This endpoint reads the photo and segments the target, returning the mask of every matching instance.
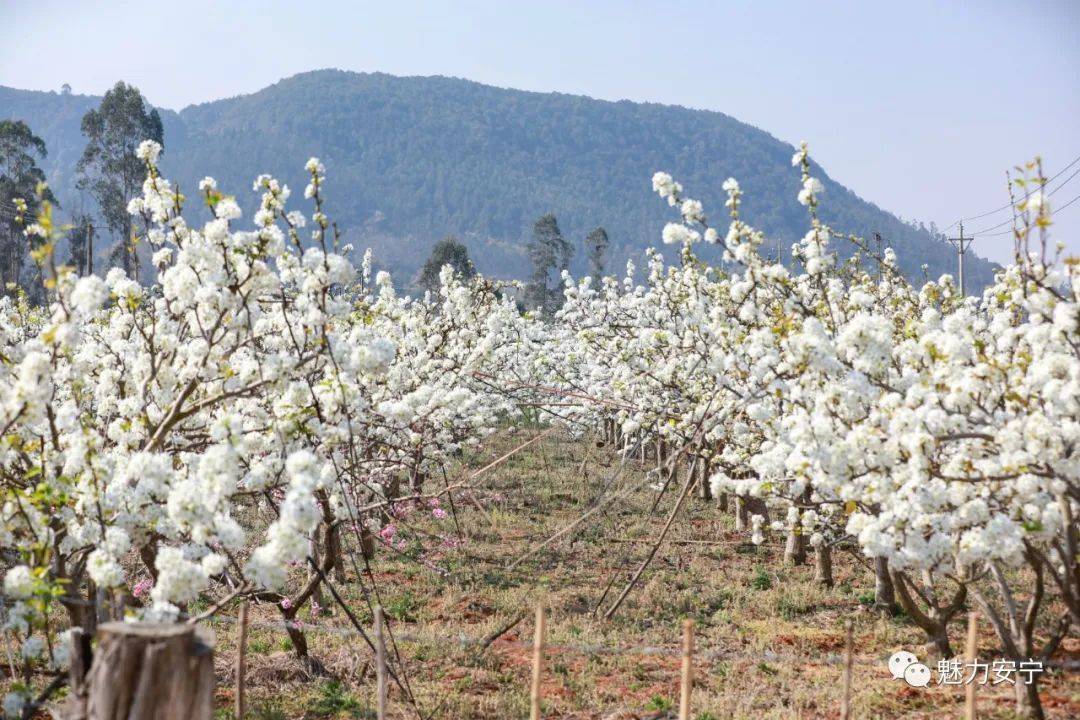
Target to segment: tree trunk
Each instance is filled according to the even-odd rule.
[[[894,590],[905,612],[917,626],[925,632],[928,638],[927,646],[938,652],[943,659],[950,659],[954,656],[948,637],[948,624],[962,607],[967,595],[967,585],[962,583],[949,604],[940,604],[936,600],[928,604],[925,613],[921,608],[906,584],[914,582],[903,573],[890,570],[890,576]],[[932,586],[929,581],[926,586]]]
[[[327,550],[331,557],[333,562],[333,576],[336,583],[343,583],[347,582],[347,575],[344,561],[342,545],[342,538],[340,525],[334,524],[331,528],[329,536],[329,546]]]
[[[787,565],[800,566],[806,564],[806,538],[799,528],[793,528],[788,531],[783,563]]]
[[[764,518],[764,522],[768,525],[769,519],[769,514],[767,505],[764,499],[756,497],[747,497],[745,501],[748,517],[752,515],[760,515]]]
[[[710,481],[710,463],[703,458],[699,456],[698,461],[700,469],[699,482],[699,498],[705,501],[711,501],[713,497]]]
[[[317,566],[322,566],[321,553],[318,539],[319,535],[329,535],[329,528],[323,533],[316,532],[310,541],[310,555]],[[312,596],[314,604],[320,608],[325,606],[325,599],[322,590],[321,582],[315,586]],[[326,558],[328,562],[332,562],[333,556],[329,554]]]
[[[1042,720],[1045,716],[1037,686],[1038,674],[1032,674],[1032,683],[1027,683],[1017,678],[1014,688],[1016,702],[1015,707],[1017,716],[1023,718],[1034,720]]]
[[[887,559],[883,557],[874,557],[875,581],[875,600],[874,607],[882,618],[888,618],[896,615],[898,609],[896,603],[895,592],[892,580],[889,574],[888,563]]]
[[[139,547],[139,554],[144,566],[151,577],[152,581],[156,584],[158,577],[158,571],[156,567],[157,547],[157,540],[155,539]]]
[[[832,565],[831,548],[823,541],[815,549],[815,575],[814,580],[825,587],[832,588],[834,584],[832,569]]]
[[[375,549],[375,540],[366,523],[360,520],[360,539],[361,551],[363,558],[370,560],[374,557]]]
[[[749,519],[747,505],[747,500],[743,496],[737,495],[735,498],[735,530],[738,532],[743,532],[749,529]]]
[[[113,622],[99,626],[97,648],[87,670],[85,638],[76,633],[70,676],[72,687],[66,718],[72,720],[212,720],[214,680],[212,631],[183,624],[160,624]]]
[[[946,623],[940,623],[936,629],[936,633],[930,636],[930,640],[928,644],[944,659],[951,659],[954,655],[948,636]]]
[[[666,442],[664,444],[664,465],[666,466],[670,460],[671,461],[670,470],[670,483],[672,487],[678,487],[679,468],[678,459],[677,457],[672,457],[673,452],[670,444]]]
[[[309,650],[305,634],[299,627],[295,619],[298,608],[294,606],[290,611],[283,612],[287,633],[293,645],[296,656],[302,662],[306,663],[309,659]]]

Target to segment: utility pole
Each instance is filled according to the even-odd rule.
[[[959,224],[959,238],[949,238],[949,242],[953,244],[957,249],[958,255],[958,280],[959,290],[962,297],[966,295],[965,291],[964,274],[964,258],[965,252],[975,238],[964,236],[964,230],[962,220]]]
[[[86,253],[85,264],[88,269],[86,274],[91,275],[94,275],[93,260],[93,243],[94,227],[92,221],[88,228],[86,247]]]

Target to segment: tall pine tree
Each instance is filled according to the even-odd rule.
[[[142,140],[153,140],[163,145],[163,128],[159,113],[146,102],[138,89],[119,81],[103,98],[99,108],[88,111],[82,121],[82,131],[88,141],[77,167],[80,174],[78,188],[88,190],[98,203],[106,225],[117,241],[112,254],[114,262],[118,261],[129,277],[138,278],[138,257],[132,242],[132,219],[127,210],[128,201],[139,192],[145,177],[145,165],[134,154]]]
[[[421,270],[418,281],[420,287],[433,293],[438,292],[440,285],[440,273],[444,265],[451,265],[457,275],[466,280],[470,279],[476,275],[476,271],[469,257],[467,248],[456,237],[448,236],[438,242],[433,248],[430,256]]]
[[[537,219],[534,225],[533,235],[528,245],[528,255],[533,267],[531,277],[526,289],[526,303],[529,309],[539,309],[546,314],[561,306],[563,298],[561,280],[557,277],[553,288],[550,284],[552,270],[560,273],[568,269],[574,248],[564,239],[554,214],[548,213]]]
[[[604,274],[605,255],[610,243],[606,230],[602,227],[597,227],[588,234],[585,240],[586,255],[589,267],[589,271],[595,285]]]
[[[45,142],[33,133],[27,124],[20,120],[0,120],[0,295],[8,291],[8,286],[22,285],[28,291],[32,290],[29,281],[24,277],[23,268],[30,247],[24,233],[25,223],[33,222],[42,199],[57,204],[50,190],[46,189],[44,195],[40,199],[37,190],[38,184],[44,182],[45,174],[37,165],[38,158],[45,158],[47,153]],[[15,198],[26,201],[27,207],[23,223],[17,222]]]

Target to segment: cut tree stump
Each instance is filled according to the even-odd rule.
[[[88,670],[80,669],[78,678],[72,673],[72,693],[66,720],[212,720],[214,680],[212,631],[183,624],[162,624],[111,622],[98,626],[98,643]]]

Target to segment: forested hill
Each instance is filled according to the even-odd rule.
[[[446,77],[408,77],[323,70],[293,76],[253,94],[162,112],[165,129],[164,171],[190,194],[204,175],[211,175],[250,212],[256,199],[250,190],[253,178],[264,171],[277,175],[297,191],[291,204],[302,208],[303,163],[314,154],[327,165],[329,212],[357,247],[374,246],[382,265],[411,276],[440,237],[455,233],[464,240],[482,273],[522,277],[528,269],[523,245],[538,215],[554,212],[566,237],[579,248],[574,269],[582,268],[581,240],[592,227],[605,226],[613,242],[608,268],[619,272],[628,257],[640,258],[643,248],[659,244],[660,230],[677,214],[651,192],[651,175],[659,169],[668,171],[724,225],[722,181],[735,176],[745,192],[744,219],[789,244],[807,231],[806,210],[795,201],[800,178],[789,162],[794,149],[765,132],[720,113],[628,101],[610,102],[570,95],[509,90]],[[81,117],[100,98],[0,88],[0,117],[22,118],[46,141],[50,154],[43,167],[66,208],[78,204],[74,168],[85,141],[79,130]],[[931,277],[954,270],[955,255],[950,245],[859,198],[817,169],[826,186],[821,216],[837,229],[870,237],[876,231],[897,250],[906,273],[918,279],[924,263]],[[973,285],[991,280],[992,264],[973,257],[968,270]]]

